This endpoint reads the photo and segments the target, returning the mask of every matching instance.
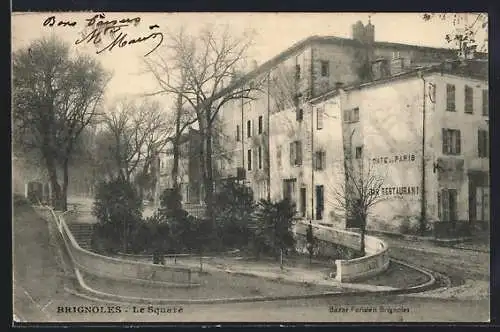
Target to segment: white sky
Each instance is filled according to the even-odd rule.
[[[106,20],[141,17],[141,23],[136,27],[130,27],[125,29],[130,38],[145,37],[152,31],[147,28],[155,23],[161,27],[153,31],[161,32],[175,31],[182,27],[194,32],[208,24],[229,25],[236,36],[249,29],[256,31],[255,44],[249,55],[260,64],[268,60],[298,41],[313,35],[329,35],[351,38],[351,25],[360,19],[366,24],[370,15],[375,28],[375,40],[438,47],[451,47],[444,39],[445,35],[453,31],[451,20],[442,21],[436,18],[429,22],[423,22],[421,13],[241,13],[106,13]],[[149,40],[143,43],[119,48],[115,47],[111,52],[106,52],[96,55],[94,46],[84,44],[74,45],[75,40],[79,38],[87,19],[92,17],[94,13],[55,13],[56,20],[77,21],[76,27],[44,27],[43,22],[52,13],[12,13],[12,46],[14,50],[26,46],[35,39],[54,33],[73,45],[75,52],[83,52],[93,54],[100,60],[105,68],[115,73],[109,85],[106,95],[108,101],[119,95],[139,95],[156,90],[155,81],[148,75],[142,74],[142,56],[157,44],[157,40]],[[468,20],[472,21],[476,17],[472,14]],[[171,103],[167,98],[164,102]],[[167,44],[165,39],[163,45]]]

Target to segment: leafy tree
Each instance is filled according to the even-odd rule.
[[[255,236],[256,246],[259,251],[256,253],[265,252],[273,254],[279,257],[280,252],[294,248],[295,242],[292,231],[293,221],[295,214],[295,207],[293,203],[287,199],[277,202],[273,202],[269,200],[263,200],[259,201],[257,209],[255,213]]]
[[[139,195],[133,186],[122,177],[105,182],[101,182],[98,186],[93,208],[93,214],[99,222],[98,227],[102,227],[105,236],[121,244],[123,252],[127,252],[130,240],[129,236],[134,229],[142,223],[142,213],[143,205]]]
[[[13,52],[13,137],[16,146],[26,151],[35,150],[39,152],[40,160],[46,168],[54,197],[53,203],[58,209],[67,210],[67,193],[69,181],[69,166],[74,154],[76,142],[82,132],[95,118],[100,108],[103,94],[108,81],[109,76],[99,63],[89,56],[80,55],[75,57],[71,57],[69,46],[57,38],[53,38],[35,40],[27,47]],[[58,172],[62,169],[62,186]]]
[[[251,225],[253,217],[253,213],[256,205],[253,199],[252,190],[248,187],[233,181],[228,181],[222,185],[220,191],[215,194],[214,203],[215,218],[219,236],[221,242],[224,247],[243,247],[247,246],[250,235],[249,225]]]

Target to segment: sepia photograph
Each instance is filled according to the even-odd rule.
[[[488,13],[400,13],[132,12],[11,12],[11,54],[12,280],[13,326],[29,323],[93,324],[106,323],[275,323],[490,322],[490,173]]]

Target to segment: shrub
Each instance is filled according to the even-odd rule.
[[[253,215],[256,205],[253,199],[253,195],[250,188],[241,184],[233,182],[227,182],[222,187],[220,191],[215,194],[214,199],[215,225],[220,243],[224,248],[232,248],[236,247],[240,248],[244,248],[248,246],[251,231],[249,227],[252,223]]]
[[[131,239],[130,235],[134,232],[134,229],[142,223],[142,201],[133,186],[122,178],[118,178],[107,182],[102,182],[98,185],[92,213],[97,219],[99,223],[98,227],[100,236],[110,240],[113,245],[120,243],[123,251],[127,252]]]
[[[256,229],[254,239],[255,243],[254,247],[258,250],[258,256],[261,252],[273,254],[279,258],[280,250],[284,250],[293,249],[295,245],[295,241],[292,230],[293,222],[293,218],[295,214],[295,206],[287,199],[275,203],[268,200],[261,200],[255,213],[255,219]]]

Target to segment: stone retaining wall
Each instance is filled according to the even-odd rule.
[[[106,277],[114,279],[125,279],[148,282],[155,282],[173,286],[187,286],[191,285],[196,286],[199,281],[198,273],[188,268],[167,266],[116,258],[109,257],[97,254],[86,250],[80,247],[74,237],[66,223],[62,214],[47,208],[38,209],[50,220],[55,220],[64,240],[67,250],[73,261],[75,267],[87,273],[102,277]]]
[[[388,245],[383,241],[373,236],[365,235],[365,250],[366,256],[353,259],[335,259],[336,275],[336,279],[341,282],[346,282],[375,275],[385,271],[389,266],[389,258]],[[323,243],[327,242],[333,244],[332,248],[330,252],[334,252],[335,245],[340,245],[353,250],[360,250],[360,233],[336,229],[330,227],[313,224],[313,234],[316,239]],[[307,231],[308,223],[300,221],[295,224],[294,230],[295,234],[304,237]],[[298,251],[304,252],[303,245],[299,245]],[[328,254],[328,249],[323,251]],[[304,242],[299,240],[299,244]]]

